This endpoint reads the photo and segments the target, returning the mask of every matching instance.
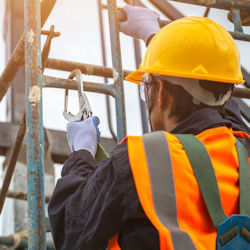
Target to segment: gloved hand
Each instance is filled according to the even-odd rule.
[[[132,37],[144,40],[147,45],[147,43],[148,38],[149,38],[160,30],[160,27],[158,21],[160,17],[155,11],[150,10],[146,8],[136,6],[126,5],[123,9],[124,13],[125,11],[127,15],[127,20],[119,23],[120,31],[127,35],[132,36]]]
[[[95,157],[97,149],[97,145],[100,140],[100,132],[98,126],[100,122],[98,117],[94,116],[82,121],[72,122],[67,125],[67,137],[69,146],[72,152],[77,151],[81,149],[89,151],[91,153],[93,157]]]

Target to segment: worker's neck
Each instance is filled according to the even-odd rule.
[[[165,113],[162,118],[164,119],[158,120],[158,122],[153,122],[152,125],[152,129],[153,131],[162,130],[169,132],[173,130],[178,124],[179,123],[177,118],[173,116],[169,118],[167,113],[166,115]]]
[[[170,117],[172,118],[168,118],[164,120],[164,130],[168,132],[172,131],[178,124],[178,121],[176,117]]]

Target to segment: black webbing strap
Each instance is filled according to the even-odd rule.
[[[227,219],[227,216],[224,211],[222,206],[220,197],[216,178],[212,164],[208,153],[205,147],[202,142],[191,134],[179,134],[175,135],[181,142],[185,150],[191,164],[203,198],[214,226],[217,229],[221,222]]]
[[[248,159],[248,155],[246,147],[237,139],[236,140],[236,144],[238,156],[239,164],[239,169],[240,189],[240,214],[250,216],[250,169]]]

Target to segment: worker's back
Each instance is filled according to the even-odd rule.
[[[128,140],[118,146],[107,160],[102,162],[97,166],[92,156],[86,151],[82,150],[72,153],[64,165],[62,176],[55,189],[49,207],[49,213],[52,232],[57,249],[104,249],[107,245],[107,241],[116,234],[118,235],[119,248],[131,250],[160,249],[159,234],[148,218],[138,196],[138,187],[135,187],[136,182],[131,171],[135,167],[140,169],[143,159],[143,150],[138,148],[141,137],[128,137]],[[212,160],[218,183],[223,207],[227,215],[238,212],[239,179],[238,172],[238,160],[235,145],[235,139],[232,134],[232,130],[226,127],[232,127],[234,131],[242,130],[247,131],[243,122],[238,118],[223,119],[216,110],[208,108],[196,112],[182,123],[177,126],[173,133],[180,134],[198,134],[198,138],[203,141]],[[175,227],[177,235],[183,230],[188,232],[187,238],[192,238],[191,242],[198,249],[215,249],[216,233],[202,198],[191,167],[183,148],[174,134],[167,133],[171,155],[176,201],[178,227]],[[134,144],[135,154],[140,159],[134,165],[130,148]],[[166,186],[165,190],[169,190],[169,180],[165,179]],[[168,244],[174,244],[168,232]],[[171,201],[166,200],[167,208],[172,207]],[[187,249],[185,244],[180,241],[181,249]],[[149,183],[138,176],[142,180],[142,184]],[[176,219],[172,217],[171,222]],[[142,191],[146,194],[146,190]]]
[[[176,248],[186,242],[186,247],[193,245],[196,249],[215,249],[217,233],[215,229],[200,192],[198,184],[186,153],[181,143],[173,134],[165,133],[171,157],[171,162],[166,162],[165,169],[171,164],[173,169],[165,175],[169,178],[161,181],[164,176],[159,176],[159,173],[152,173],[159,170],[150,169],[149,157],[153,158],[157,151],[167,152],[167,148],[162,150],[163,145],[156,143],[153,148],[153,152],[149,152],[146,140],[141,137],[128,137],[128,146],[129,158],[140,202],[147,216],[151,222],[158,230],[160,237],[160,241],[161,249],[167,249]],[[206,130],[196,136],[203,144],[206,148],[211,160],[215,173],[219,189],[222,205],[227,216],[239,213],[239,165],[237,152],[235,144],[236,141],[235,136],[242,137],[247,137],[247,134],[240,132],[233,133],[233,131],[225,127],[219,127]],[[161,191],[164,189],[169,189],[170,194],[165,194]],[[165,198],[169,200],[164,203],[160,200]],[[167,209],[159,206],[164,206],[174,207]],[[173,187],[171,187],[172,178],[171,173],[173,176]],[[162,218],[160,213],[165,213]],[[201,156],[197,154],[197,159]],[[162,185],[165,181],[165,187]],[[161,193],[161,196],[155,192]],[[156,163],[152,162],[153,166]],[[161,175],[164,175],[164,170]],[[156,160],[161,161],[161,159]]]
[[[173,201],[176,202],[176,212],[178,224],[181,231],[187,232],[197,249],[215,249],[216,243],[216,232],[199,191],[199,187],[194,175],[192,168],[182,145],[176,137],[170,133],[166,133],[168,143],[170,152],[174,181],[174,185],[175,197]],[[238,164],[238,159],[235,144],[235,138],[232,131],[225,127],[221,127],[205,130],[197,136],[204,144],[210,156],[215,172],[221,197],[223,207],[227,215],[238,214],[239,183]],[[151,195],[152,190],[147,189],[149,181],[143,171],[147,156],[145,146],[141,137],[129,137],[128,141],[129,157],[140,200],[145,211],[150,208],[147,203],[143,204],[143,200],[147,199],[142,196]],[[167,247],[171,248],[175,243],[173,238],[170,233],[167,237],[168,241]],[[150,175],[151,185],[152,189],[160,183],[152,183],[152,178]],[[158,224],[153,218],[149,218],[154,225]],[[166,180],[166,189],[169,188],[168,180]]]

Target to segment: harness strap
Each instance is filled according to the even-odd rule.
[[[216,178],[212,164],[210,158],[206,149],[202,142],[193,135],[184,135],[179,134],[175,135],[181,142],[186,152],[192,167],[201,192],[203,198],[213,223],[216,229],[217,229],[221,222],[228,218],[227,217],[222,207]],[[240,194],[240,214],[242,214],[250,216],[250,198],[249,194],[250,188],[250,175],[248,157],[248,153],[246,147],[236,138],[236,146],[238,155],[239,163]]]
[[[240,189],[240,214],[250,216],[250,194],[249,196],[250,188],[250,171],[248,159],[248,155],[246,147],[239,141],[241,140],[236,139],[236,144],[238,156],[239,164],[239,169]]]
[[[205,147],[201,141],[194,136],[190,134],[178,134],[174,136],[176,136],[182,144],[185,150],[191,164],[203,198],[214,226],[217,230],[221,222],[227,219],[227,216],[224,211],[222,206],[219,192],[216,178],[212,164],[208,153]]]

